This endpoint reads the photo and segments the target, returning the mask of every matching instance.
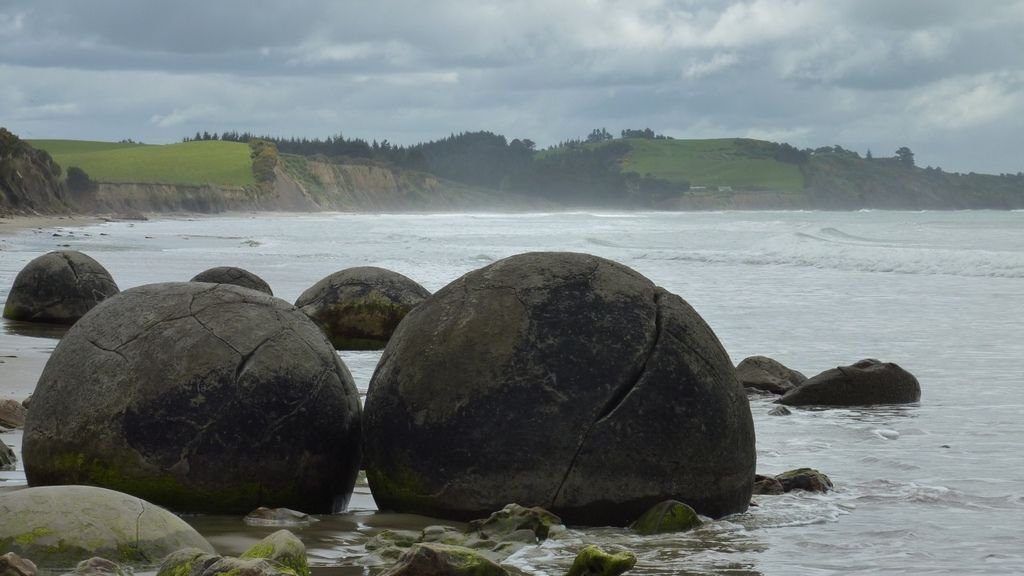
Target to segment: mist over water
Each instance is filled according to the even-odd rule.
[[[836,486],[834,493],[755,497],[751,510],[682,535],[636,536],[622,529],[571,529],[540,547],[524,549],[508,560],[509,567],[526,574],[561,574],[581,545],[621,546],[638,554],[637,574],[833,574],[894,572],[916,574],[1016,574],[1024,571],[1024,402],[1020,396],[1024,342],[1024,212],[723,212],[719,213],[604,213],[381,215],[330,214],[228,217],[105,224],[61,232],[61,237],[31,232],[0,238],[0,301],[4,300],[16,273],[31,259],[64,243],[93,256],[109,270],[122,289],[150,282],[182,281],[209,267],[235,264],[262,276],[278,296],[290,302],[320,278],[346,267],[370,265],[393,269],[435,291],[464,273],[516,253],[544,250],[586,251],[627,264],[691,303],[715,331],[735,363],[754,353],[770,356],[808,375],[868,357],[899,363],[921,380],[922,402],[913,406],[816,410],[794,409],[790,416],[769,416],[770,399],[752,399],[760,472],[772,474],[807,465],[829,474]],[[362,574],[363,543],[380,528],[417,528],[440,521],[378,512],[363,482],[349,511],[296,531],[308,546],[311,563],[337,574]],[[0,331],[0,397],[22,397],[33,385],[12,370],[38,370],[55,340],[32,337],[6,322]],[[189,517],[222,553],[238,553],[271,529],[246,527],[239,518]],[[341,353],[364,395],[379,352]],[[25,482],[21,471],[0,474],[0,488]],[[18,445],[18,435],[4,434],[1,440]]]

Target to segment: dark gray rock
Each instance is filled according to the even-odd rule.
[[[214,550],[191,526],[167,510],[129,495],[105,489],[86,486],[55,486],[23,489],[0,494],[0,550],[9,551],[33,560],[41,569],[53,571],[72,569],[80,562],[95,557],[116,558],[123,564],[141,568],[155,567],[166,555],[182,548],[193,547],[209,553]]]
[[[833,489],[833,484],[829,477],[817,470],[810,468],[800,468],[781,473],[775,476],[775,480],[779,482],[785,493],[797,489],[815,492],[826,492]]]
[[[32,260],[17,275],[8,296],[3,313],[4,317],[13,320],[62,324],[72,324],[103,300],[118,293],[119,289],[106,269],[92,258],[80,252],[71,250],[62,250],[48,253]]]
[[[747,509],[754,472],[754,431],[748,402],[735,377],[733,365],[713,332],[684,300],[659,288],[635,271],[609,260],[575,253],[532,253],[507,258],[457,279],[412,311],[400,325],[384,353],[370,384],[364,415],[368,481],[380,508],[458,519],[481,517],[509,502],[546,508],[571,524],[626,525],[655,504],[671,497],[685,501],[702,514],[717,517]]]
[[[885,363],[872,359],[866,359],[849,366],[842,366],[825,371],[809,379],[803,384],[787,393],[776,402],[792,406],[819,405],[824,406],[846,406],[914,403],[920,400],[921,392],[919,382],[913,375],[894,363]]]
[[[781,483],[774,476],[757,474],[755,477],[753,489],[753,494],[758,495],[779,495],[784,494],[785,490]]]
[[[356,267],[343,270],[327,276],[305,291],[296,301],[296,305],[319,325],[337,350],[381,349],[385,346],[397,326],[408,312],[429,296],[429,292],[416,282],[401,274],[377,267]]]
[[[37,576],[38,572],[37,566],[30,560],[23,558],[12,552],[8,552],[0,556],[0,576]]]
[[[360,405],[353,379],[319,329],[303,314],[283,300],[227,284],[169,283],[136,287],[102,303],[71,328],[52,353],[40,377],[26,421],[23,443],[24,466],[30,485],[93,484],[128,492],[181,512],[244,514],[259,506],[296,508],[315,513],[330,513],[350,495],[359,467]]]
[[[194,277],[189,281],[196,282],[203,282],[221,284],[230,284],[262,292],[269,295],[273,295],[271,287],[261,278],[253,273],[241,268],[229,266],[211,268],[200,273]]]
[[[737,377],[741,385],[749,391],[755,391],[781,395],[806,381],[807,377],[800,372],[790,369],[774,359],[763,356],[751,356],[741,361],[736,367]]]

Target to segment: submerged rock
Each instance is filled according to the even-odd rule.
[[[136,567],[153,567],[168,554],[182,548],[191,547],[213,553],[212,547],[189,525],[167,510],[129,495],[105,489],[85,486],[54,486],[17,490],[0,494],[0,548],[33,560],[43,570],[65,570],[93,557],[117,558],[120,563]]]
[[[271,287],[261,278],[253,273],[241,268],[229,266],[222,266],[208,269],[194,276],[190,281],[193,282],[203,282],[221,284],[230,284],[262,292],[269,295],[273,295]]]
[[[641,534],[654,534],[687,531],[700,526],[702,522],[696,512],[686,504],[675,500],[667,500],[656,505],[646,512],[631,525],[632,529]]]
[[[8,295],[3,314],[5,318],[13,320],[62,324],[72,324],[105,299],[118,293],[119,289],[107,270],[95,260],[81,252],[70,250],[49,252],[32,260],[18,273]]]
[[[370,384],[365,407],[366,470],[370,487],[380,508],[457,519],[480,517],[510,502],[546,508],[570,524],[627,525],[654,504],[669,498],[684,499],[702,514],[717,517],[747,509],[754,472],[754,431],[748,402],[735,377],[733,365],[713,332],[687,303],[625,266],[594,256],[570,253],[531,253],[504,259],[452,282],[408,314],[386,348]]]
[[[636,556],[630,552],[608,553],[596,546],[591,545],[584,548],[578,553],[566,576],[617,576],[631,570],[636,565]]]
[[[776,402],[781,404],[793,406],[815,405],[828,406],[846,406],[914,403],[920,400],[921,392],[919,382],[913,375],[894,363],[883,363],[874,359],[865,359],[849,366],[842,366],[825,371],[809,379],[803,384],[787,393]]]
[[[308,289],[299,297],[295,304],[321,327],[337,350],[381,349],[385,346],[399,323],[407,313],[429,296],[429,292],[413,280],[399,273],[376,267],[354,267],[331,274]]]
[[[244,521],[246,524],[254,526],[305,526],[318,521],[318,520],[302,512],[286,508],[274,508],[260,507],[245,516]]]
[[[319,329],[295,308],[277,298],[227,284],[169,283],[135,287],[101,304],[72,327],[53,352],[40,377],[27,418],[23,446],[24,465],[29,485],[93,484],[128,492],[181,512],[244,514],[259,506],[300,508],[315,513],[332,513],[352,491],[359,466],[360,404],[351,376]]]
[[[527,508],[514,503],[505,506],[502,510],[492,513],[487,519],[474,521],[469,524],[468,533],[477,532],[481,537],[499,540],[506,538],[516,532],[525,530],[531,533],[536,542],[542,542],[547,538],[552,527],[559,526],[563,523],[558,516],[542,508],[537,507]]]
[[[806,376],[799,372],[788,368],[776,360],[763,356],[751,356],[741,361],[736,367],[737,377],[741,385],[749,391],[755,391],[781,395],[798,386],[807,380]]]
[[[437,543],[420,543],[414,545],[402,555],[397,564],[381,574],[381,576],[509,576],[507,571],[478,552],[468,548]]]
[[[167,556],[160,565],[157,576],[310,576],[305,548],[301,541],[293,534],[285,530],[280,530],[268,536],[253,546],[239,557],[224,557],[215,555],[199,549],[181,549]]]
[[[781,473],[775,476],[775,480],[779,481],[785,493],[797,489],[815,492],[826,492],[833,489],[833,484],[828,476],[812,468],[800,468]]]
[[[73,572],[74,576],[132,576],[133,572],[117,563],[107,559],[98,557],[94,557],[82,561],[76,566]]]

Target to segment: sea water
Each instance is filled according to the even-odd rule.
[[[768,355],[808,375],[866,358],[895,362],[919,377],[922,402],[908,406],[793,410],[789,416],[771,416],[771,399],[751,399],[757,435],[757,471],[772,474],[798,467],[814,467],[829,475],[837,488],[828,494],[791,493],[783,496],[757,496],[748,512],[708,523],[697,531],[676,535],[638,536],[619,528],[570,529],[543,545],[520,550],[505,563],[514,573],[564,574],[577,549],[588,543],[631,550],[639,556],[635,574],[1018,574],[1024,571],[1024,320],[1024,212],[976,212],[775,212],[362,215],[348,214],[260,215],[106,223],[87,227],[27,232],[0,238],[0,301],[4,300],[16,273],[32,258],[63,245],[91,254],[110,271],[122,289],[150,282],[187,280],[207,267],[238,265],[266,279],[278,296],[291,302],[320,278],[346,267],[372,265],[401,272],[433,291],[469,271],[516,253],[551,250],[588,252],[626,264],[688,300],[712,327],[735,363],[750,355]],[[348,511],[297,530],[317,571],[344,574],[374,573],[364,560],[366,540],[383,528],[420,528],[440,520],[378,512],[363,480]],[[8,322],[0,332],[0,397],[24,397],[57,340]],[[187,518],[223,553],[239,553],[272,529],[248,527],[235,517],[196,516]],[[341,353],[364,395],[380,353]],[[25,483],[23,471],[0,473],[0,489]],[[19,447],[20,435],[7,432],[0,439]]]

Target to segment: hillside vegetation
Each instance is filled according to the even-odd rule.
[[[165,145],[152,145],[62,140],[31,140],[32,146],[47,152],[63,167],[78,166],[94,180],[105,183],[148,183],[199,186],[204,185],[243,187],[255,184],[249,146],[239,142],[199,141]]]
[[[62,168],[45,152],[34,148],[4,128],[0,128],[0,214],[60,213],[71,211],[68,189],[61,180]]]

